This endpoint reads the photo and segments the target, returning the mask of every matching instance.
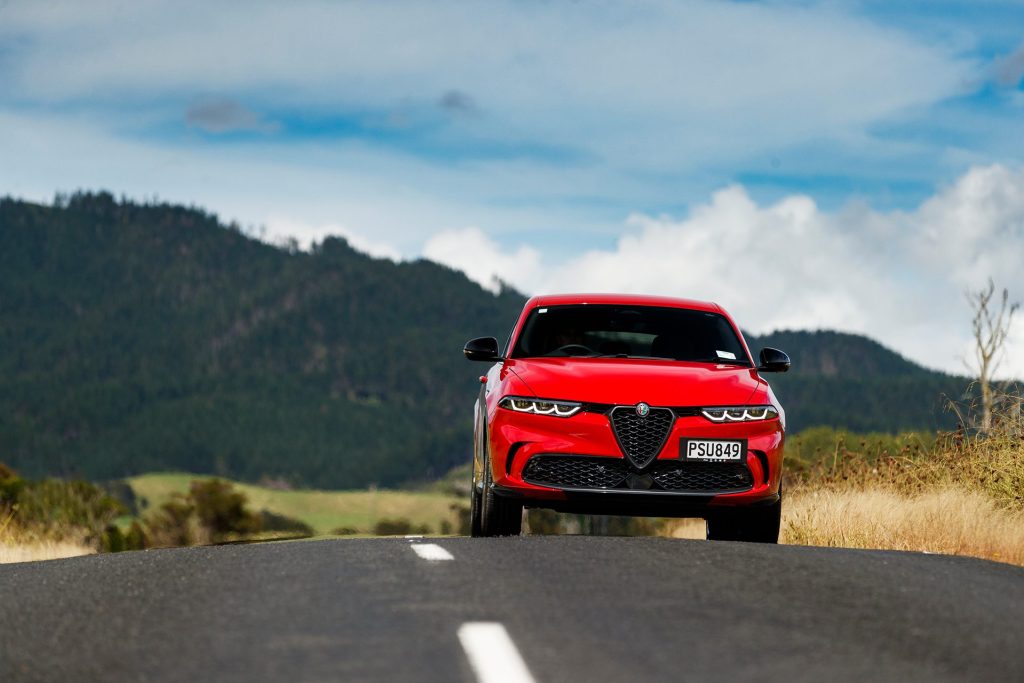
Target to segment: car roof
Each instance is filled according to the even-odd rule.
[[[531,309],[537,306],[550,306],[576,304],[618,304],[642,306],[655,306],[679,308],[719,313],[724,311],[715,303],[680,298],[646,295],[620,294],[606,294],[565,294],[543,295],[532,297],[527,303],[526,308]]]

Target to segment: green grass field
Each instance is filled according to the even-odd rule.
[[[440,491],[357,490],[353,491],[291,490],[285,491],[232,481],[237,490],[245,494],[252,511],[265,510],[302,521],[312,527],[317,535],[331,534],[335,529],[346,527],[362,533],[372,533],[377,522],[382,519],[407,519],[415,526],[426,525],[437,534],[446,520],[452,529],[458,529],[457,516],[450,506],[460,501],[456,496]],[[191,481],[207,477],[178,473],[157,473],[137,476],[126,480],[138,500],[141,515],[157,508],[174,493],[187,493]]]

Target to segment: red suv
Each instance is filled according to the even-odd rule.
[[[519,535],[524,506],[574,513],[705,518],[708,539],[777,542],[779,532],[785,413],[762,374],[789,370],[789,356],[775,349],[763,348],[755,365],[741,333],[729,315],[717,304],[657,297],[614,295],[562,295],[534,297],[526,303],[503,352],[493,336],[470,340],[463,349],[467,359],[494,363],[484,377],[476,405],[472,498],[472,535],[477,536]]]

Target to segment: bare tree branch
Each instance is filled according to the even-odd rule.
[[[992,417],[995,400],[992,384],[992,380],[1002,362],[1004,349],[1013,318],[1019,307],[1018,303],[1009,303],[1009,291],[1004,288],[997,306],[992,301],[996,291],[993,280],[989,278],[987,287],[976,291],[966,291],[966,297],[974,312],[972,323],[972,332],[975,344],[974,352],[975,365],[969,368],[976,374],[981,391],[982,411],[982,430],[988,432],[992,426]]]

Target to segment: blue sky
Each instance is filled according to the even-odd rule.
[[[604,288],[710,297],[733,308],[750,329],[826,326],[868,333],[923,363],[956,371],[965,350],[966,312],[961,293],[991,277],[1024,297],[1024,278],[1005,255],[1024,257],[1024,226],[1017,192],[1024,149],[1024,2],[545,2],[359,2],[223,3],[142,1],[130,3],[12,2],[0,5],[0,193],[47,201],[56,193],[84,187],[199,204],[277,239],[290,234],[305,243],[339,233],[370,253],[398,259],[426,256],[459,268],[489,287],[496,275],[525,290]],[[714,233],[757,242],[749,226],[765,221],[790,241],[785,259],[748,243],[723,244]],[[905,325],[899,311],[927,305],[928,291],[949,299],[948,311]],[[893,310],[879,310],[869,295],[850,295],[867,276],[892,290]],[[747,295],[766,276],[778,281],[781,301],[769,309]],[[937,221],[972,243],[934,234]],[[959,220],[932,218],[940,204]],[[916,341],[938,333],[938,348]],[[714,272],[698,267],[709,262],[724,263]],[[713,258],[682,249],[713,249]]]

